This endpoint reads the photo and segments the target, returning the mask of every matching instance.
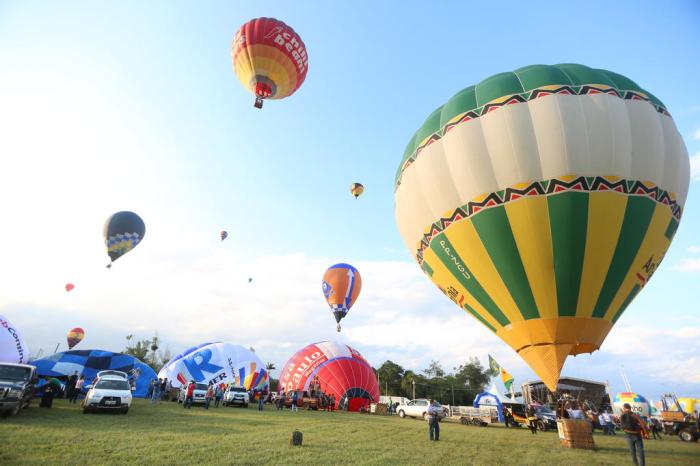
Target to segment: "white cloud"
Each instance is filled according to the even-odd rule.
[[[700,246],[696,245],[692,246],[691,246],[686,250],[690,253],[697,254],[695,253],[700,253]]]
[[[699,128],[694,132],[693,137],[693,139],[696,140],[700,140],[700,128]]]
[[[691,180],[695,181],[700,180],[700,150],[690,157],[690,174]]]
[[[674,266],[672,269],[677,271],[686,272],[695,272],[700,271],[700,258],[684,258],[686,259],[681,259],[680,263]]]

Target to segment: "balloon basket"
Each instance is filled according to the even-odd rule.
[[[557,426],[560,442],[563,447],[581,449],[596,449],[592,434],[592,426],[590,421],[582,419],[557,419]]]
[[[255,100],[254,106],[255,108],[262,109],[263,105],[263,99],[259,97],[256,97]]]

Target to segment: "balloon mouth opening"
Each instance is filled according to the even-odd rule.
[[[253,79],[254,87],[254,93],[256,97],[256,100],[260,100],[273,97],[277,92],[276,85],[273,81],[266,77],[260,75],[256,75]]]

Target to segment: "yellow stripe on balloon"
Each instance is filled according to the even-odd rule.
[[[255,75],[263,75],[268,77],[274,82],[277,87],[276,94],[269,99],[279,99],[288,96],[291,91],[296,87],[296,68],[292,61],[279,50],[277,48],[262,44],[256,44],[247,47],[240,52],[235,61],[234,70],[239,79],[251,92],[255,93],[255,85],[251,83]]]
[[[646,234],[631,266],[621,286],[606,313],[604,318],[611,321],[615,317],[623,303],[627,300],[635,285],[643,286],[649,275],[644,267],[650,260],[654,264],[654,271],[670,245],[670,241],[665,235],[667,229],[672,216],[671,210],[666,205],[660,204],[656,204],[653,215]],[[638,276],[638,273],[642,277],[642,281]]]
[[[553,265],[553,251],[547,198],[543,196],[515,200],[506,204],[505,208],[522,263],[540,315],[544,319],[558,317],[558,313],[555,275]]]
[[[598,192],[589,194],[587,231],[584,260],[576,313],[577,317],[591,317],[602,288],[615,252],[623,221],[628,198],[624,194],[612,192]]]
[[[427,249],[424,254],[424,260],[429,264],[433,271],[431,279],[440,289],[447,291],[451,285],[457,292],[465,297],[464,303],[468,304],[478,314],[493,327],[498,330],[502,327],[490,314],[459,282],[452,274],[450,270],[439,259],[432,249]]]
[[[444,233],[453,246],[455,251],[459,251],[460,256],[475,278],[501,311],[511,323],[522,321],[523,317],[515,302],[500,276],[470,219],[466,219],[451,225]]]

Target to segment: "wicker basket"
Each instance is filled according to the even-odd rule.
[[[595,446],[592,434],[592,427],[590,421],[582,419],[559,419],[557,422],[558,431],[561,444],[566,447],[570,448],[595,449]]]

